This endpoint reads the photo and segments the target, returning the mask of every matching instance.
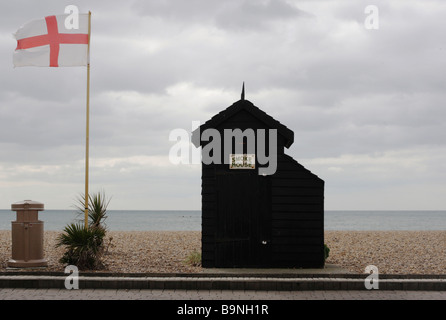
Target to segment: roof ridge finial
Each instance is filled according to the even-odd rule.
[[[242,87],[241,100],[245,100],[245,92],[244,81]]]

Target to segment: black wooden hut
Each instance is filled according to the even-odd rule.
[[[209,129],[217,130],[221,136],[221,162],[202,163],[202,266],[207,268],[216,267],[228,268],[241,267],[287,267],[318,268],[324,266],[324,181],[284,153],[284,147],[289,148],[294,140],[295,133],[244,98],[244,91],[241,99],[213,117],[192,133],[192,141],[196,147],[204,147],[214,139],[203,139],[202,133]],[[224,129],[239,129],[244,132],[251,128],[256,134],[255,165],[248,168],[236,169],[230,163],[231,156],[223,148]],[[267,137],[264,141],[268,142],[268,133],[272,129],[276,129],[277,143],[277,165],[274,174],[259,174],[259,169],[266,166],[258,162],[259,140],[258,129],[265,129]],[[243,154],[249,154],[247,147],[247,137],[243,137]],[[230,153],[236,152],[234,144]],[[232,144],[238,143],[233,139]]]

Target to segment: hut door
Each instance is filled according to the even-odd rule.
[[[271,232],[271,219],[269,178],[260,176],[255,172],[243,173],[239,171],[236,173],[217,175],[217,203],[218,209],[217,214],[215,262],[217,267],[257,267],[266,266],[270,260],[271,244],[270,246]]]

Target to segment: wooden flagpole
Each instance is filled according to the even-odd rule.
[[[89,118],[90,108],[89,104],[90,84],[90,48],[91,26],[91,13],[89,10],[88,17],[88,46],[87,69],[87,90],[86,113],[86,143],[85,176],[85,228],[88,229],[88,210],[89,188],[88,190],[89,182]]]

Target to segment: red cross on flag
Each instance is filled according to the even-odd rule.
[[[45,19],[34,20],[21,27],[14,35],[17,41],[17,45],[13,57],[14,66],[40,66],[49,67],[76,66],[85,66],[88,64],[89,18],[88,14],[78,14],[78,23],[74,26],[66,21],[69,15],[56,15],[45,17]]]

